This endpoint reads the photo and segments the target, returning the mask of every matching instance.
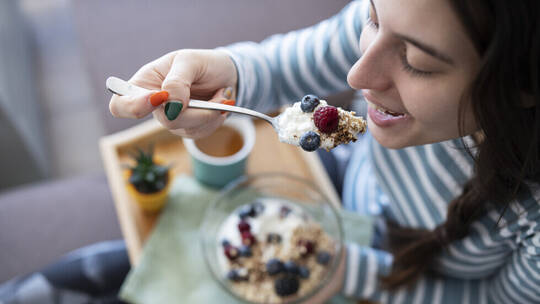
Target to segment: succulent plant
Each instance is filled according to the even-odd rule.
[[[128,181],[136,188],[138,192],[148,194],[158,192],[167,186],[169,166],[160,165],[154,162],[153,155],[153,147],[149,147],[148,152],[146,152],[139,148],[137,153],[133,157],[136,162],[135,166],[130,167],[131,174]]]

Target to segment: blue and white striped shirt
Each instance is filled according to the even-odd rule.
[[[389,291],[379,288],[378,278],[390,272],[393,260],[390,252],[347,243],[347,267],[343,292],[346,296],[386,303],[540,303],[540,189],[538,184],[529,184],[526,192],[505,213],[498,224],[499,210],[491,210],[472,225],[468,236],[451,244],[436,261],[437,276],[422,276],[411,288]],[[271,37],[260,43],[246,42],[235,44],[226,48],[237,66],[239,78],[238,104],[267,112],[297,99],[308,93],[325,96],[347,89],[346,74],[360,56],[359,39],[362,27],[366,20],[369,1],[353,1],[337,15],[309,28]],[[421,227],[430,229],[445,221],[447,206],[451,200],[461,193],[464,184],[473,174],[473,160],[463,149],[461,139],[395,150],[385,149],[367,134],[354,144],[354,151],[346,173],[342,202],[346,208],[367,214],[377,214],[408,227]]]

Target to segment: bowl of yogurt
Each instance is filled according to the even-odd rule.
[[[205,213],[200,229],[200,239],[205,261],[210,272],[219,285],[234,297],[247,303],[296,303],[308,300],[327,283],[337,269],[342,250],[343,231],[341,221],[336,209],[319,189],[309,181],[290,175],[278,173],[265,174],[243,177],[228,185],[209,206]]]

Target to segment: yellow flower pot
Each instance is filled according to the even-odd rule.
[[[160,211],[163,207],[167,201],[168,195],[173,179],[172,169],[169,169],[167,175],[168,173],[168,178],[166,186],[161,190],[157,192],[153,193],[142,193],[138,191],[130,182],[129,184],[129,179],[132,173],[131,170],[125,170],[124,175],[126,182],[126,186],[128,191],[138,204],[143,210],[150,213],[154,213]]]

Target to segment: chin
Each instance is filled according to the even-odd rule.
[[[391,149],[399,149],[415,145],[413,141],[409,140],[409,137],[403,132],[392,132],[389,130],[382,130],[378,127],[372,122],[368,118],[368,129],[371,134],[376,141],[381,145],[386,148]],[[399,131],[404,131],[403,129]]]
[[[412,144],[405,143],[400,140],[396,140],[395,138],[390,138],[386,137],[380,138],[374,135],[373,134],[374,139],[382,146],[389,149],[400,149],[412,146]]]

